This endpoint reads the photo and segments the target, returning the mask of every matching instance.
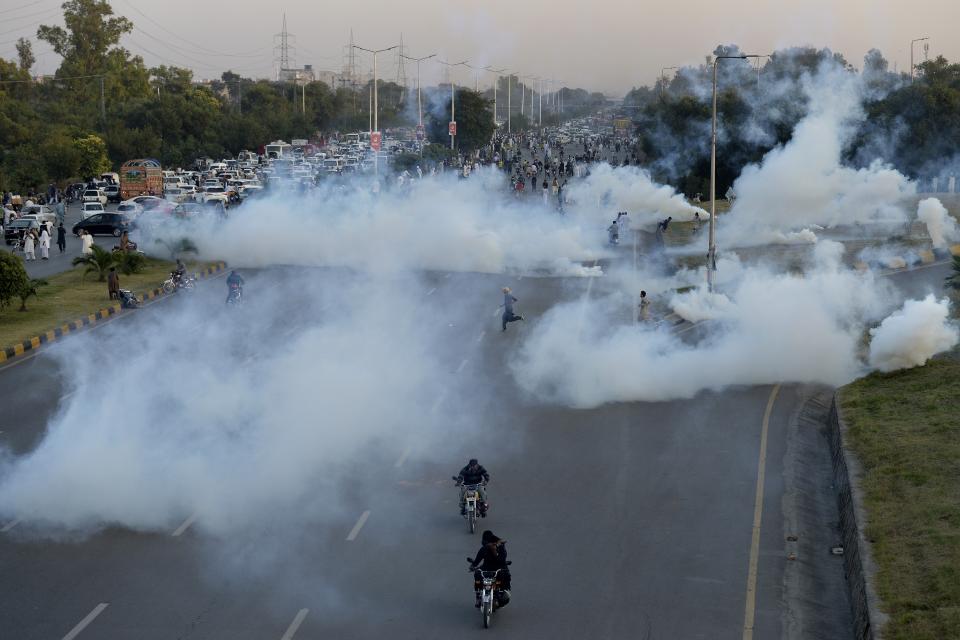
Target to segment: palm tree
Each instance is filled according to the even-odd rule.
[[[960,255],[954,255],[952,261],[952,269],[953,273],[945,279],[945,287],[956,291],[960,291]]]
[[[38,297],[37,287],[47,285],[47,281],[40,279],[31,279],[24,283],[22,287],[18,290],[17,294],[21,301],[21,305],[18,311],[27,311],[26,302],[30,297]]]
[[[191,253],[195,254],[198,253],[198,248],[189,238],[184,237],[174,240],[157,239],[155,242],[163,246],[168,252],[170,256],[170,260],[173,261],[184,254]]]
[[[98,281],[105,281],[106,275],[111,267],[115,265],[116,261],[115,257],[112,253],[96,245],[91,246],[92,253],[88,255],[84,255],[73,258],[72,263],[74,266],[81,265],[87,265],[84,275],[88,273],[98,273]]]

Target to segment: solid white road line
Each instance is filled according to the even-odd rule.
[[[360,531],[369,517],[371,512],[368,510],[362,513],[357,522],[346,538],[346,541],[354,541],[357,537]]]
[[[485,336],[486,332],[484,329],[480,334],[477,339],[477,343],[478,342],[482,341]]]
[[[437,290],[435,286],[428,291],[426,295],[431,295]]]
[[[0,533],[6,533],[10,531],[14,528],[23,520],[18,518],[8,523],[1,529],[0,528]]]
[[[75,638],[89,625],[108,607],[108,603],[100,603],[66,635],[64,636],[62,640],[72,640]]]
[[[292,640],[295,634],[301,625],[309,611],[309,609],[304,608],[297,613],[294,619],[281,638],[281,640]]]
[[[404,450],[401,455],[399,459],[395,462],[395,468],[400,468],[404,463],[409,456],[412,451],[412,446],[408,445]]]
[[[749,560],[744,625],[742,640],[753,640],[756,600],[756,586],[758,570],[759,548],[762,516],[769,423],[775,401],[781,386],[777,384],[772,388],[765,410],[762,423],[753,524],[751,546]]]
[[[179,537],[193,524],[198,515],[194,514],[189,517],[172,533],[172,537]]]
[[[460,373],[466,365],[468,363],[468,359],[463,359],[456,370],[456,373]]]

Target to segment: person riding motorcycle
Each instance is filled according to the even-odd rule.
[[[176,287],[180,287],[182,283],[184,277],[186,273],[186,267],[179,258],[176,261],[176,266],[175,270],[171,272],[171,276]]]
[[[480,498],[480,513],[482,517],[486,516],[487,506],[485,486],[490,481],[490,476],[486,469],[478,463],[478,460],[473,458],[468,461],[466,466],[461,469],[456,479],[458,487],[460,485],[460,503],[461,515],[465,515],[465,485],[478,485],[477,488]]]
[[[242,290],[242,285],[244,284],[244,280],[236,270],[232,270],[226,280],[228,291],[226,302],[229,302],[232,293],[234,289]]]
[[[505,547],[506,541],[498,537],[489,530],[485,530],[482,535],[482,545],[470,565],[470,570],[474,571],[474,583],[476,595],[476,607],[479,608],[481,603],[481,597],[482,577],[479,571],[493,571],[500,570],[498,577],[501,590],[509,592],[511,588],[511,577],[507,562],[507,551]]]

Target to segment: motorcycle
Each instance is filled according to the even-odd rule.
[[[242,305],[242,288],[238,285],[230,285],[230,287],[226,301],[226,304],[231,305]]]
[[[133,293],[128,290],[120,289],[118,293],[118,297],[122,308],[129,309],[135,309],[140,307],[141,303]]]
[[[194,278],[184,275],[178,279],[171,273],[171,277],[164,281],[162,285],[163,291],[168,294],[180,289],[191,291],[196,287],[196,282]]]
[[[478,518],[486,516],[486,508],[480,497],[480,490],[481,484],[468,484],[463,486],[463,497],[462,502],[461,515],[467,520],[470,533],[475,533]],[[452,477],[459,487],[461,485],[460,480],[456,477]]]
[[[484,628],[489,628],[493,612],[505,606],[510,602],[510,590],[504,589],[499,575],[504,568],[492,571],[477,570],[480,575],[480,609]],[[474,560],[468,557],[467,561],[472,564]],[[507,566],[511,565],[512,561],[507,561]],[[476,571],[471,568],[467,571]]]

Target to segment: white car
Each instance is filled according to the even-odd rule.
[[[50,206],[34,204],[22,208],[21,215],[22,218],[30,218],[35,219],[41,223],[50,222],[56,225],[57,221],[57,215]]]
[[[105,213],[105,212],[102,202],[85,202],[82,203],[81,216],[81,220],[85,220],[91,216]]]
[[[130,218],[135,218],[143,212],[143,208],[135,202],[131,201],[126,201],[117,206],[117,212],[119,213],[124,214]]]
[[[104,206],[107,204],[107,198],[103,191],[98,189],[88,189],[84,191],[82,198],[82,202],[86,203],[89,202],[97,202]]]

